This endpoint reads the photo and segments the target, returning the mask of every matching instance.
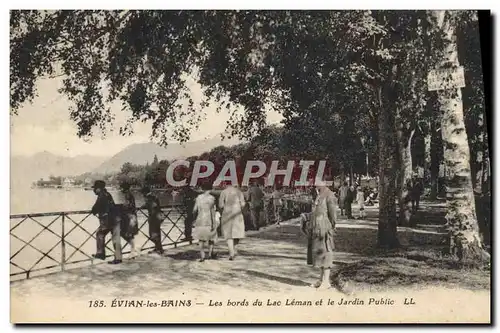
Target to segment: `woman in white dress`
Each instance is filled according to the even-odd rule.
[[[357,191],[356,200],[358,204],[359,208],[359,219],[365,218],[366,217],[365,208],[364,209],[365,203],[364,192],[360,186],[358,186]]]
[[[219,223],[220,215],[216,210],[216,199],[210,192],[212,188],[211,184],[206,183],[201,186],[204,192],[198,196],[196,198],[194,205],[193,212],[196,217],[194,224],[193,235],[194,238],[199,240],[200,248],[200,262],[205,261],[205,246],[208,242],[208,257],[211,259],[215,258],[215,254],[213,251],[214,244],[217,239],[217,230]]]

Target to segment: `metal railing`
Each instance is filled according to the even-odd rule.
[[[100,222],[88,209],[83,211],[70,211],[30,214],[19,214],[10,216],[11,225],[10,230],[11,255],[10,259],[11,271],[11,280],[17,277],[28,278],[34,275],[41,275],[61,271],[94,261],[92,255],[95,251],[95,235]],[[165,247],[176,247],[180,245],[192,243],[184,238],[184,223],[186,215],[184,205],[170,205],[161,208],[166,216],[162,223],[162,242]],[[144,230],[147,223],[147,211],[138,208],[137,215],[139,226],[139,233],[135,236],[136,247],[141,250],[148,250],[154,247],[148,236],[147,230]],[[122,240],[122,250],[125,255],[130,252],[129,245]],[[110,246],[111,238],[106,242],[106,249],[109,257],[114,252]]]
[[[99,223],[98,218],[91,214],[90,209],[81,211],[68,211],[44,213],[10,215],[10,232],[11,254],[10,260],[11,270],[10,274],[11,280],[20,279],[63,271],[67,269],[79,267],[93,263],[94,258],[92,256],[96,248],[95,237]],[[162,208],[165,218],[162,223],[162,244],[167,248],[190,244],[192,240],[186,240],[184,236],[186,214],[185,205],[169,205]],[[310,210],[310,201],[305,197],[284,196],[282,209],[279,213],[282,220],[290,219],[296,217],[302,212]],[[154,248],[153,244],[149,239],[147,230],[147,211],[138,208],[137,215],[139,226],[139,233],[135,237],[136,247],[142,251]],[[271,199],[266,198],[264,207],[266,225],[274,224],[277,219]],[[106,243],[107,257],[112,257],[114,250],[110,247],[111,236]],[[122,240],[122,254],[130,253],[129,244]]]

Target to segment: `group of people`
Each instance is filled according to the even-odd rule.
[[[187,220],[194,221],[186,230],[186,238],[199,240],[200,262],[218,257],[213,248],[220,234],[226,240],[229,253],[229,260],[233,260],[238,253],[237,247],[241,239],[245,238],[245,213],[250,213],[251,228],[259,229],[264,211],[264,192],[255,182],[245,194],[237,186],[227,186],[216,199],[212,191],[212,184],[207,182],[201,185],[201,194],[193,191],[184,194],[190,207],[187,207]],[[330,270],[333,264],[335,245],[334,240],[338,209],[340,208],[340,214],[352,219],[352,202],[358,203],[360,219],[365,216],[364,207],[373,203],[377,196],[376,192],[369,194],[365,200],[364,190],[344,183],[337,191],[329,189],[323,181],[317,181],[311,193],[313,201],[310,212],[301,214],[301,230],[307,237],[308,242],[307,255],[307,264],[320,269],[319,280],[311,286],[318,288],[330,288]],[[91,212],[98,216],[100,222],[97,232],[97,252],[92,256],[105,260],[105,237],[110,231],[116,257],[108,263],[117,264],[122,262],[120,238],[124,238],[132,247],[132,256],[139,255],[134,243],[134,236],[138,234],[138,229],[135,199],[128,184],[121,184],[120,201],[115,203],[112,196],[106,189],[104,181],[96,181],[93,188],[97,198]],[[161,224],[164,218],[159,201],[148,186],[142,189],[145,199],[145,206],[148,212],[149,236],[155,247],[150,253],[162,255],[164,252],[161,240]],[[280,223],[280,210],[282,206],[282,193],[276,185],[271,197],[277,222]],[[412,181],[410,193],[415,209],[418,209],[418,202],[421,192],[418,181]],[[247,208],[251,212],[244,212]],[[208,254],[204,251],[208,248]]]
[[[134,196],[130,189],[130,185],[126,183],[120,184],[119,201],[116,203],[111,194],[107,191],[105,182],[97,179],[92,188],[97,197],[96,201],[92,208],[91,213],[95,215],[99,218],[99,226],[96,233],[96,253],[92,256],[97,259],[105,260],[106,256],[105,251],[105,238],[107,234],[112,233],[112,242],[114,250],[114,259],[108,263],[113,264],[120,264],[122,261],[121,238],[127,241],[131,247],[131,252],[133,257],[137,256],[139,252],[134,241],[134,237],[138,234],[139,229],[137,217],[137,209]],[[144,208],[148,210],[149,237],[154,245],[154,249],[149,253],[159,255],[163,255],[164,251],[161,239],[161,224],[164,218],[158,198],[153,193],[150,187],[146,186],[142,190],[145,200]]]
[[[245,211],[248,206],[251,224],[250,229],[257,230],[263,226],[264,216],[264,192],[255,184],[250,187],[246,197],[240,189],[231,185],[224,189],[217,200],[212,193],[212,185],[204,182],[201,186],[202,193],[200,194],[192,190],[184,194],[187,211],[185,232],[186,240],[195,239],[199,241],[200,251],[200,261],[216,258],[216,253],[212,250],[220,232],[226,240],[229,251],[229,260],[233,260],[237,253],[237,247],[239,240],[245,237]],[[111,232],[114,251],[114,260],[108,262],[112,264],[118,264],[122,262],[121,237],[130,245],[132,258],[140,254],[133,239],[139,230],[137,218],[137,209],[134,196],[131,191],[129,183],[121,183],[117,203],[111,194],[107,191],[105,181],[99,180],[94,183],[93,190],[97,197],[91,212],[99,218],[99,225],[96,235],[96,253],[92,256],[97,259],[105,260],[105,237]],[[162,256],[164,252],[161,237],[161,224],[164,218],[158,197],[153,193],[150,187],[146,186],[141,190],[145,200],[144,208],[148,210],[149,239],[154,243],[154,249],[148,253]],[[278,202],[282,202],[278,195],[274,195],[274,199],[278,208]],[[205,250],[208,246],[208,256],[205,255]]]
[[[338,200],[340,211],[341,216],[345,216],[349,219],[353,219],[352,208],[353,203],[356,203],[358,205],[359,213],[358,218],[366,218],[365,205],[370,205],[369,199],[365,200],[365,191],[358,185],[356,189],[354,186],[348,186],[347,182],[345,182],[338,188]]]
[[[236,187],[232,186],[226,187],[220,194],[218,201],[212,193],[212,185],[208,182],[201,185],[203,193],[196,197],[193,210],[195,219],[193,226],[193,238],[199,240],[200,252],[200,257],[199,261],[203,262],[205,259],[205,248],[208,244],[208,258],[212,259],[216,257],[213,248],[218,236],[218,229],[220,225],[221,233],[227,243],[229,254],[229,260],[233,260],[237,253],[237,246],[240,240],[245,238],[245,233],[244,210],[246,203],[244,195],[242,191]]]
[[[213,248],[219,236],[219,231],[226,241],[229,252],[229,260],[233,260],[238,253],[237,248],[241,239],[245,238],[245,209],[249,208],[252,224],[258,229],[263,209],[264,192],[254,183],[245,194],[238,187],[229,186],[222,190],[217,200],[212,191],[212,184],[207,182],[201,185],[202,192],[194,196],[190,213],[193,220],[191,237],[199,241],[200,262],[218,257]],[[321,182],[317,182],[313,190],[313,202],[310,212],[301,214],[302,230],[308,239],[307,264],[320,268],[321,273],[318,282],[312,285],[316,288],[330,288],[330,270],[333,264],[334,239],[338,207],[349,216],[350,212],[346,199],[352,189],[345,190],[347,183],[339,189],[340,199],[337,199],[336,194]],[[134,243],[134,237],[138,234],[137,209],[134,197],[128,184],[121,184],[117,203],[106,189],[106,184],[102,181],[96,181],[93,188],[97,198],[91,212],[99,217],[99,225],[96,238],[97,250],[93,257],[105,260],[105,236],[111,232],[114,249],[114,260],[108,262],[112,264],[122,263],[121,238],[125,239],[132,248],[132,256],[139,255]],[[164,251],[161,240],[161,224],[164,218],[159,201],[149,187],[144,187],[142,191],[148,213],[149,236],[155,247],[150,253],[162,255]],[[278,217],[282,201],[279,188],[276,187],[271,197]],[[362,203],[362,196],[358,190],[357,201]]]
[[[237,187],[229,186],[222,190],[217,200],[212,191],[212,183],[206,182],[201,185],[202,194],[197,195],[193,201],[192,190],[184,193],[186,199],[188,215],[186,219],[187,223],[193,220],[192,233],[189,231],[189,237],[199,241],[200,251],[200,263],[208,259],[213,259],[217,256],[213,249],[220,233],[227,243],[229,254],[229,260],[233,260],[237,253],[237,246],[240,240],[245,238],[245,230],[258,230],[265,225],[265,215],[264,204],[265,196],[264,192],[257,182],[253,182],[245,193]],[[272,195],[275,219],[279,225],[282,203],[282,195],[277,185]],[[247,226],[246,222],[245,216],[249,216]],[[208,256],[204,251],[208,247]],[[190,226],[186,230],[191,230]]]
[[[258,222],[262,207],[259,201],[264,201],[264,195],[255,183],[247,193],[247,199],[239,187],[229,186],[224,189],[217,200],[212,193],[212,186],[209,182],[201,185],[202,193],[196,196],[192,206],[193,227],[191,236],[199,241],[200,253],[199,262],[215,258],[214,245],[218,238],[218,227],[226,241],[229,252],[229,260],[233,260],[238,253],[237,246],[241,239],[245,238],[245,232],[244,211],[248,201],[253,223],[258,227]],[[139,229],[137,218],[137,209],[134,196],[128,184],[121,184],[118,202],[115,202],[111,194],[107,191],[105,182],[99,180],[94,183],[93,189],[97,197],[91,212],[99,218],[99,225],[96,237],[97,252],[92,257],[105,260],[105,238],[108,233],[112,233],[112,241],[114,249],[114,258],[109,264],[118,264],[122,262],[121,243],[122,237],[130,244],[132,256],[139,255],[133,240]],[[317,288],[329,286],[330,269],[333,261],[334,235],[337,211],[337,199],[334,193],[325,186],[317,184],[311,212],[302,215],[303,226],[302,230],[309,237],[307,263],[321,268],[320,280],[313,286]],[[149,187],[145,187],[141,190],[145,198],[145,206],[148,212],[149,236],[155,247],[150,253],[162,255],[164,251],[161,240],[161,224],[164,218],[158,198],[153,193]],[[281,199],[280,191],[276,188],[272,195],[272,199],[275,206],[275,213],[279,214]],[[208,246],[208,255],[204,252]]]

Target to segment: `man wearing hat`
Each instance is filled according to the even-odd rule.
[[[106,258],[105,251],[105,237],[111,230],[112,234],[112,240],[114,248],[114,259],[108,263],[113,264],[118,264],[122,262],[120,227],[120,224],[117,220],[117,213],[114,201],[110,193],[105,188],[105,182],[101,180],[96,180],[92,188],[94,192],[97,196],[97,200],[92,208],[92,214],[98,216],[100,224],[96,233],[96,242],[97,250],[93,257],[103,260]]]
[[[148,252],[151,254],[163,255],[164,252],[161,237],[161,224],[163,220],[163,213],[160,205],[159,200],[153,193],[149,186],[145,186],[141,189],[145,199],[145,205],[148,212],[149,235],[150,239],[154,244],[154,250]]]

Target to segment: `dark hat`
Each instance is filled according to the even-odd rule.
[[[106,185],[107,184],[103,181],[101,180],[97,180],[93,183],[95,184],[91,187],[95,189],[98,188],[104,189]]]

